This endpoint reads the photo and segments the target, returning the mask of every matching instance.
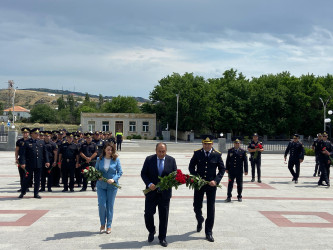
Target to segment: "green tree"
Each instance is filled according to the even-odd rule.
[[[112,100],[103,104],[103,109],[102,107],[103,112],[112,113],[139,113],[140,111],[136,99],[132,97],[126,96],[120,96],[119,94],[119,96],[112,98]]]
[[[98,107],[100,110],[102,108],[104,101],[103,95],[101,94],[99,94]]]
[[[57,99],[58,109],[59,110],[65,109],[66,107],[66,102],[64,100],[63,95]]]
[[[0,102],[0,115],[3,115],[4,107],[4,106],[3,102]]]
[[[30,112],[31,116],[31,121],[33,122],[48,123],[52,123],[56,121],[56,111],[46,104],[37,104],[32,108]]]

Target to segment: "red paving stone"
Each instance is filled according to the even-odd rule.
[[[49,210],[0,210],[0,214],[24,214],[21,218],[16,221],[12,222],[8,222],[4,221],[5,222],[0,222],[0,226],[29,226],[36,222],[39,219],[46,214]]]
[[[313,212],[291,211],[258,211],[262,214],[275,224],[280,227],[301,227],[322,228],[333,228],[333,215],[329,213],[325,212]],[[315,223],[293,222],[282,215],[302,215],[317,216],[327,221],[329,223]]]

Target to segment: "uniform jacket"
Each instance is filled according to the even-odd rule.
[[[287,157],[288,153],[290,153],[290,157],[289,160],[304,160],[304,147],[302,143],[298,141],[298,142],[291,141],[288,145],[285,151],[285,152],[284,156]]]
[[[49,158],[47,153],[46,155],[46,149],[45,144],[43,140],[35,140],[31,138],[24,142],[24,144],[20,149],[20,160],[19,158],[20,165],[26,165],[28,169],[38,168],[42,168],[45,164],[46,163],[50,163]]]
[[[71,143],[66,142],[62,144],[59,149],[59,154],[63,155],[62,156],[62,161],[70,161],[72,162],[76,161],[76,157],[79,153],[78,145],[72,142],[73,143]]]
[[[207,181],[213,181],[213,180],[218,184],[219,184],[225,172],[225,168],[221,155],[221,153],[217,151],[213,148],[208,158],[208,160],[206,156],[203,148],[195,151],[190,161],[189,166],[189,170],[190,174],[194,175],[198,175]],[[218,174],[217,172],[216,174],[217,170],[218,168]]]
[[[48,155],[50,163],[51,165],[54,161],[54,150],[55,152],[58,148],[57,144],[51,141],[47,142],[44,141],[46,149],[46,152]]]
[[[262,142],[258,141],[257,142],[256,144],[253,140],[249,143],[248,148],[253,149],[257,148],[256,147],[256,146],[261,145],[262,147]],[[257,158],[258,160],[261,159],[261,154],[262,154],[259,150],[258,152],[256,160]],[[252,160],[255,153],[256,152],[251,152],[251,154],[250,152],[251,156],[250,160]]]
[[[146,157],[143,167],[141,171],[141,177],[145,184],[147,189],[150,183],[156,184],[159,183],[157,161],[157,155],[155,154],[150,156]],[[177,167],[176,162],[174,158],[166,154],[164,164],[164,169],[162,173],[161,177],[168,175],[174,171],[177,171]],[[161,192],[163,196],[163,198],[170,199],[172,195],[172,191],[170,188],[169,190],[165,190]],[[149,192],[146,196],[147,198],[156,195],[156,194],[158,190],[153,190],[155,191]]]
[[[98,156],[96,163],[95,168],[103,173],[103,177],[104,177],[107,179],[112,179],[116,182],[115,183],[119,184],[118,181],[120,177],[121,177],[123,173],[120,162],[119,158],[116,158],[116,160],[112,160],[111,158],[110,165],[108,170],[107,172],[104,168],[104,158],[101,158],[101,160]],[[107,183],[103,181],[97,181],[97,185],[96,183],[97,188],[108,189],[112,189],[116,188],[116,187]]]
[[[319,151],[318,156],[319,162],[322,163],[328,164],[329,156],[326,155],[322,153],[322,152],[325,147],[327,151],[330,152],[331,157],[332,157],[333,151],[332,145],[330,141],[326,140],[327,141],[321,140],[318,144]]]
[[[243,174],[243,172],[248,172],[248,165],[247,154],[245,150],[239,147],[237,151],[234,147],[228,150],[226,162],[226,170],[227,168],[229,174]]]

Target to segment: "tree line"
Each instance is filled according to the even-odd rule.
[[[122,96],[115,97],[110,101],[105,101],[102,95],[99,95],[98,101],[91,101],[87,93],[82,103],[74,99],[73,95],[61,96],[57,101],[58,107],[57,111],[46,104],[38,104],[31,111],[31,122],[54,123],[73,123],[80,124],[80,112],[141,113],[156,113],[158,121],[163,129],[168,127],[174,130],[176,126],[176,95],[179,94],[179,119],[178,130],[183,131],[193,130],[197,134],[209,133],[220,134],[221,132],[236,135],[249,135],[254,132],[271,137],[286,138],[295,133],[314,136],[323,130],[323,106],[319,98],[325,101],[333,96],[333,76],[329,74],[325,76],[317,76],[309,74],[298,77],[292,75],[288,72],[264,75],[248,79],[242,74],[233,69],[229,69],[224,72],[221,77],[205,79],[201,76],[196,76],[192,73],[186,73],[182,75],[175,73],[162,78],[150,93],[149,97],[150,101],[145,103],[139,107],[134,97]],[[333,102],[329,102],[326,110],[333,109]]]

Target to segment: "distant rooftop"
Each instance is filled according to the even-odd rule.
[[[29,112],[31,111],[20,106],[14,106],[14,112]],[[11,107],[12,108],[5,109],[4,112],[9,112],[9,111],[13,112],[13,108]]]

